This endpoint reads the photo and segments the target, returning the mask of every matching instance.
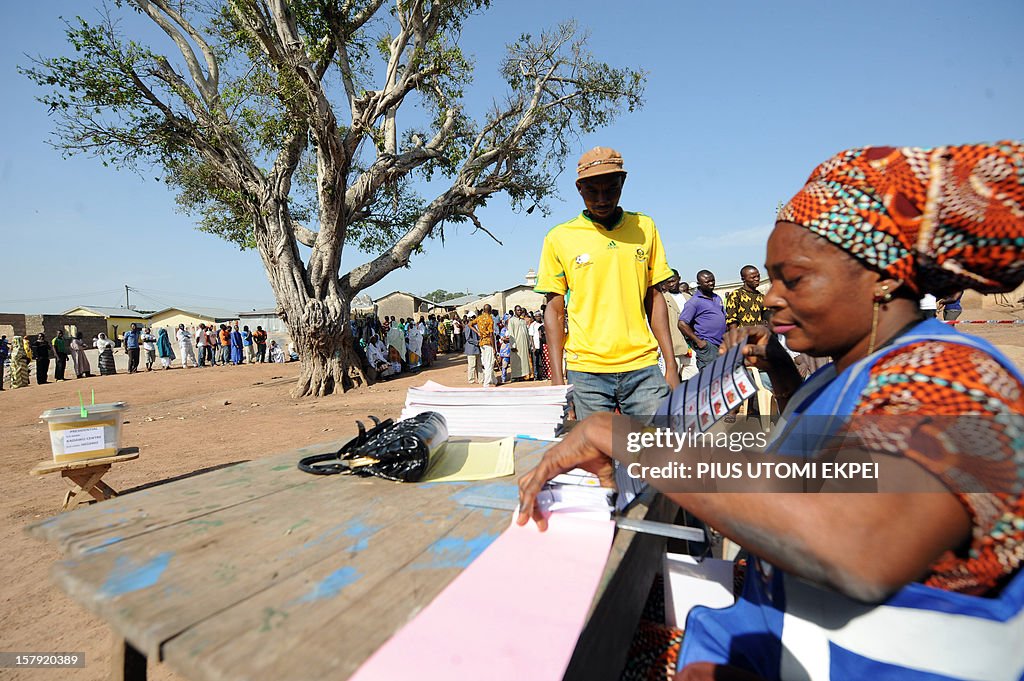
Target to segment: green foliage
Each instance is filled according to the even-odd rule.
[[[132,9],[145,20],[136,0],[117,0],[92,21],[79,18],[64,25],[71,56],[39,57],[19,70],[41,88],[40,100],[55,119],[54,145],[67,154],[90,154],[117,166],[141,170],[156,166],[176,196],[178,208],[196,217],[199,228],[245,248],[255,248],[269,201],[285,206],[284,220],[341,235],[336,249],[352,243],[367,253],[383,254],[419,223],[430,205],[432,221],[409,246],[416,252],[428,236],[444,237],[444,224],[464,222],[495,193],[506,192],[515,208],[546,212],[559,175],[579,136],[609,124],[618,114],[641,106],[645,73],[604,64],[586,51],[586,39],[571,22],[538,36],[524,35],[510,45],[501,70],[508,88],[480,121],[467,116],[460,103],[471,84],[475,64],[457,45],[467,18],[490,7],[490,0],[393,0],[364,21],[363,13],[377,8],[373,0],[339,3],[320,0],[292,0],[287,4],[299,41],[285,44],[264,0],[174,0],[160,16],[186,33],[201,74],[198,78],[172,40],[143,45],[127,37],[114,14]],[[353,120],[346,85],[358,107],[368,107],[387,87],[380,80],[400,31],[413,25],[426,26],[424,34],[408,36],[405,51],[396,59],[400,75],[412,75],[401,99],[420,104],[428,115],[415,126],[399,120],[392,154],[382,111],[369,120]],[[347,195],[340,224],[320,225],[323,204]],[[413,189],[439,177],[451,178],[450,186],[431,203]],[[325,146],[337,142],[334,165],[324,162]],[[216,64],[216,80],[200,48],[205,45]],[[361,182],[370,188],[359,194],[344,193]],[[325,114],[320,103],[326,98],[332,109]]]
[[[469,295],[469,292],[449,292],[443,289],[438,289],[425,294],[422,297],[429,301],[436,303],[439,303],[454,299],[462,296]]]

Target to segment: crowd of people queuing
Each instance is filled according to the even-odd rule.
[[[133,323],[117,342],[101,332],[89,342],[79,331],[68,341],[63,330],[58,330],[51,340],[42,332],[31,338],[19,335],[0,337],[0,375],[0,391],[8,380],[11,388],[27,387],[30,381],[30,363],[35,363],[36,384],[49,383],[51,358],[54,362],[53,381],[68,380],[67,369],[69,358],[76,379],[93,377],[93,370],[86,351],[90,349],[98,350],[97,367],[99,376],[116,374],[115,351],[127,355],[127,373],[139,373],[143,364],[147,372],[154,370],[158,362],[164,370],[172,368],[174,361],[179,360],[182,368],[295,361],[299,358],[291,346],[286,352],[260,325],[253,330],[236,322],[229,324],[202,324],[190,330],[182,323],[175,329],[158,328],[155,335],[152,328]]]
[[[524,380],[545,380],[549,373],[543,318],[543,311],[529,311],[518,305],[503,314],[493,310],[490,305],[485,305],[472,315],[453,312],[406,318],[368,316],[353,319],[350,323],[355,346],[371,380],[381,380],[404,373],[414,372],[433,364],[439,354],[462,353],[467,357],[467,381],[490,386]]]

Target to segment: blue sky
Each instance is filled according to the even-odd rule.
[[[608,63],[643,68],[649,72],[645,108],[580,141],[560,180],[561,200],[552,201],[553,216],[514,214],[500,198],[479,213],[482,221],[505,245],[464,228],[446,230],[446,243],[427,242],[427,252],[368,291],[375,296],[397,289],[421,293],[438,288],[485,293],[521,282],[527,270],[536,266],[545,231],[582,208],[572,182],[575,159],[581,151],[599,144],[619,149],[630,173],[621,204],[655,218],[671,263],[688,279],[700,268],[713,269],[721,282],[736,279],[740,265],[763,262],[764,245],[778,203],[791,197],[816,164],[843,148],[871,144],[927,146],[1024,136],[1024,3],[1019,0],[810,2],[698,2],[638,0],[630,3],[522,0],[496,0],[493,10],[468,22],[461,46],[478,64],[470,104],[503,94],[496,70],[508,41],[573,18],[591,31],[591,51]],[[130,302],[144,308],[193,305],[241,310],[272,305],[274,299],[258,256],[196,230],[192,218],[176,212],[174,198],[153,172],[117,171],[85,156],[66,160],[46,143],[52,126],[32,84],[15,71],[31,55],[52,55],[66,50],[60,17],[92,16],[89,2],[16,3],[7,12],[0,43],[0,79],[5,95],[0,120],[6,141],[0,148],[0,198],[3,204],[0,312],[58,312],[78,304],[123,305],[125,283],[137,290]],[[351,248],[344,255],[345,271],[369,258]]]

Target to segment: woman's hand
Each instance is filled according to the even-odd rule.
[[[520,510],[516,521],[518,525],[525,525],[532,516],[541,532],[547,529],[547,520],[536,504],[536,497],[546,483],[557,475],[579,468],[596,475],[603,487],[614,487],[614,462],[608,454],[612,448],[612,423],[614,416],[610,413],[599,413],[591,416],[581,422],[560,442],[549,448],[538,465],[519,479]]]
[[[776,369],[784,368],[788,364],[792,364],[792,360],[773,332],[766,326],[755,326],[731,328],[726,332],[719,350],[719,354],[724,354],[731,348],[737,345],[744,344],[742,351],[746,366],[770,373]]]

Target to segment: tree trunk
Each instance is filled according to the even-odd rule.
[[[354,350],[350,333],[346,332],[332,343],[325,343],[322,339],[311,348],[296,344],[302,364],[302,369],[297,383],[292,392],[293,397],[313,396],[320,397],[329,395],[339,390],[343,392],[369,383],[363,371],[358,354]]]
[[[318,397],[326,396],[338,391],[343,391],[369,384],[356,351],[348,322],[348,310],[338,316],[327,316],[321,313],[326,309],[337,308],[332,305],[325,305],[324,301],[310,301],[298,324],[288,323],[302,366],[298,381],[292,392],[293,397],[313,396]]]
[[[280,316],[287,325],[302,365],[298,381],[292,392],[293,397],[314,396],[319,397],[369,384],[354,347],[349,324],[349,302],[336,285],[325,288],[320,298],[315,295],[293,239],[282,237],[289,220],[286,202],[271,200],[257,218],[256,239],[278,306]]]

